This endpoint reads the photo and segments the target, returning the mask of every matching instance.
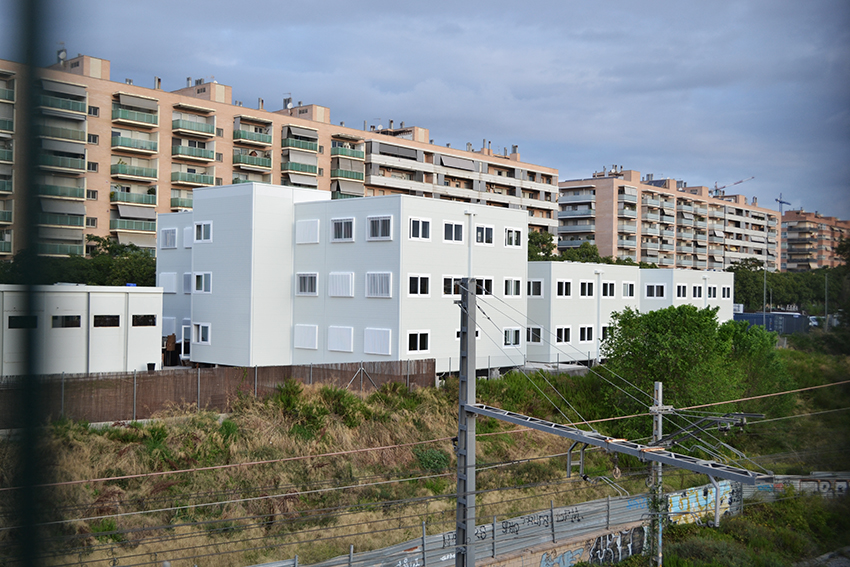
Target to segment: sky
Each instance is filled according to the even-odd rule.
[[[517,144],[523,161],[558,168],[560,179],[586,178],[612,164],[697,185],[722,186],[749,179],[726,192],[741,193],[774,210],[779,195],[793,207],[850,220],[850,3],[845,0],[715,0],[697,3],[674,0],[427,1],[253,0],[249,2],[210,0],[52,0],[45,11],[42,62],[55,63],[55,52],[64,44],[70,58],[80,53],[111,60],[111,80],[152,87],[157,75],[166,91],[185,87],[187,76],[232,85],[234,98],[255,109],[261,96],[267,110],[281,109],[283,97],[329,107],[332,121],[350,126],[404,124],[428,128],[435,144],[479,149],[486,138],[497,151]],[[20,26],[16,11],[18,0],[0,0],[0,58],[20,60]]]

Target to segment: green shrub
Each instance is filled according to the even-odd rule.
[[[432,472],[442,472],[449,468],[451,460],[448,453],[440,449],[415,447],[413,451],[418,461],[421,470]]]

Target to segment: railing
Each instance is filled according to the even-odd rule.
[[[271,168],[272,164],[271,157],[253,156],[245,154],[233,154],[233,164],[243,164],[266,168]]]
[[[618,239],[617,243],[618,247],[629,248],[636,248],[637,242],[634,240],[628,240]]]
[[[365,153],[364,151],[341,147],[331,147],[331,156],[339,155],[362,159],[365,158]]]
[[[292,171],[317,174],[317,166],[313,165],[297,163],[298,162],[281,162],[281,171]]]
[[[559,195],[557,202],[560,204],[580,202],[592,202],[596,200],[595,194],[590,194],[574,195],[569,194],[565,195]]]
[[[633,195],[619,194],[618,196],[618,200],[623,202],[636,203],[637,203],[637,196]]]
[[[631,218],[636,218],[637,216],[637,212],[636,210],[626,209],[620,209],[622,210],[618,210],[618,216],[621,216]]]
[[[648,242],[642,242],[641,244],[641,248],[655,250],[659,249],[659,245],[658,243]]]
[[[215,159],[215,152],[212,150],[208,150],[200,148],[185,146],[177,146],[173,145],[171,153],[173,155],[204,159],[205,160],[211,160]]]
[[[688,212],[690,213],[694,211],[694,207],[691,205],[683,204],[679,204],[677,207],[677,211],[684,212]]]
[[[175,171],[171,173],[171,180],[173,181],[201,185],[213,185],[215,181],[213,176],[201,174]]]
[[[177,198],[171,197],[170,204],[171,208],[193,208],[193,199],[189,198]]]
[[[10,101],[15,101],[15,94],[13,89],[0,88],[0,99]]]
[[[642,215],[642,218],[646,220],[659,221],[660,219],[660,215],[656,213],[652,213],[646,212]]]
[[[14,129],[14,124],[12,119],[0,119],[0,130],[9,131],[13,131]]]
[[[13,192],[13,184],[12,180],[0,180],[0,192],[11,193]]]
[[[140,204],[155,205],[157,202],[157,195],[143,194],[118,191],[114,191],[110,193],[110,202],[122,202]]]
[[[119,219],[110,220],[110,230],[126,230],[150,232],[156,232],[156,222],[135,220]]]
[[[43,125],[36,125],[36,135],[40,136],[72,140],[85,142],[87,138],[87,134],[84,130],[80,130]]]
[[[63,197],[81,199],[85,198],[85,188],[72,186],[48,185],[44,185],[38,184],[36,188],[39,195]]]
[[[283,138],[282,141],[282,148],[294,148],[307,150],[312,151],[318,151],[318,143],[309,141],[301,140],[293,138]]]
[[[156,141],[137,139],[126,137],[111,137],[111,147],[122,147],[152,152],[156,152],[158,148],[158,145]]]
[[[158,115],[154,113],[148,113],[118,108],[112,110],[112,120],[123,120],[142,123],[149,125],[158,125]]]
[[[662,236],[671,237],[675,237],[675,232],[672,230],[661,230],[661,234]]]
[[[268,134],[244,130],[233,130],[233,136],[234,140],[251,141],[266,144],[272,144],[272,135]]]
[[[595,232],[595,224],[588,224],[586,225],[576,225],[558,226],[558,233],[567,233],[590,232]]]
[[[49,154],[40,154],[38,160],[40,165],[64,168],[69,169],[82,170],[86,170],[86,163],[85,159],[56,156]]]
[[[674,245],[670,244],[661,244],[661,250],[669,251],[673,251],[675,249]]]
[[[78,101],[47,95],[35,95],[36,106],[55,108],[74,112],[85,113],[86,111],[86,103]]]
[[[172,130],[185,130],[213,135],[215,131],[214,126],[205,122],[193,121],[182,119],[177,119],[172,121]]]
[[[360,172],[352,171],[341,169],[331,169],[330,174],[331,178],[337,177],[362,181],[364,180],[364,173]]]
[[[660,207],[661,203],[661,201],[657,199],[649,199],[647,198],[642,201],[644,205],[654,207]]]
[[[574,217],[589,216],[595,216],[595,209],[580,209],[578,210],[568,210],[558,211],[558,218]]]
[[[675,250],[679,253],[693,253],[693,247],[689,246],[680,246]]]
[[[0,222],[9,223],[13,222],[12,221],[13,212],[10,210],[0,210]]]
[[[10,241],[0,241],[0,253],[11,253],[12,249],[12,242]]]
[[[643,234],[658,236],[660,235],[660,230],[657,228],[646,228],[641,230]]]
[[[13,150],[9,149],[0,149],[0,161],[9,161],[9,162],[13,161]]]
[[[155,168],[142,167],[138,166],[133,166],[126,164],[111,164],[111,174],[116,175],[126,175],[138,177],[157,178],[157,169]]]
[[[596,240],[559,240],[558,247],[563,248],[573,248],[580,247],[584,242],[588,242],[589,244],[594,245]]]
[[[620,232],[636,233],[637,227],[633,225],[618,225],[617,230]]]
[[[39,254],[52,255],[78,255],[82,256],[84,253],[84,245],[59,244],[45,243],[38,243],[37,249]]]
[[[46,213],[40,213],[37,218],[38,224],[68,226],[77,226],[82,227],[84,224],[84,216]]]

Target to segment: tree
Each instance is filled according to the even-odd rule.
[[[538,231],[530,230],[528,234],[528,261],[549,261],[559,259],[557,255],[557,247],[554,241],[554,237],[551,233],[544,231]]]
[[[561,253],[561,259],[566,261],[604,263],[603,259],[599,254],[598,249],[596,246],[586,241],[576,248],[570,248]]]

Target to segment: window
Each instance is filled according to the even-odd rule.
[[[731,287],[729,286],[723,286],[721,289],[722,298],[725,299],[731,299]]]
[[[86,227],[91,228],[96,228],[97,226],[97,218],[95,217],[86,217]]]
[[[708,286],[707,289],[707,298],[712,299],[716,299],[717,295],[717,286]]]
[[[503,330],[504,340],[504,346],[520,346],[520,328],[507,328]]]
[[[543,283],[542,280],[529,280],[527,283],[527,293],[529,297],[543,297],[542,287]]]
[[[132,327],[151,327],[156,326],[156,315],[150,314],[143,315],[132,315]]]
[[[425,296],[429,296],[429,276],[425,275],[409,275],[409,295]]]
[[[296,295],[305,296],[318,296],[317,287],[317,283],[318,273],[298,273],[296,276]]]
[[[89,106],[88,109],[88,114],[89,116],[98,117],[99,115],[99,107],[93,106]]]
[[[319,243],[319,219],[308,219],[304,220],[300,220],[296,222],[296,244]]]
[[[677,284],[677,288],[676,297],[679,298],[686,298],[687,296],[687,286],[683,284]]]
[[[318,325],[311,325],[295,324],[293,332],[294,344],[294,348],[301,349],[307,349],[316,350],[318,347]]]
[[[97,200],[98,198],[98,191],[96,190],[88,190],[87,188],[86,193],[86,199],[91,200]]]
[[[176,293],[177,276],[176,272],[162,272],[157,275],[157,286],[163,288],[163,294],[172,294]]]
[[[187,325],[182,325],[181,328],[182,343],[182,347],[181,356],[187,357],[190,355],[191,333],[191,327]]]
[[[215,185],[218,186],[222,186],[223,184],[223,178],[219,177],[215,177]]]
[[[625,298],[634,297],[635,293],[635,284],[632,282],[623,282],[623,297]]]
[[[97,162],[93,162],[89,161],[88,163],[87,161],[87,171],[92,172],[98,172],[99,165]]]
[[[9,316],[8,321],[8,329],[33,329],[37,328],[37,316]]]
[[[354,292],[353,287],[354,273],[352,272],[332,272],[328,274],[328,295],[331,297],[354,297]]]
[[[382,216],[378,217],[367,217],[368,233],[367,240],[391,240],[391,216]]]
[[[194,293],[211,293],[211,272],[206,272],[204,273],[194,273],[194,287],[193,289]]]
[[[415,331],[408,333],[408,352],[429,352],[429,331]]]
[[[461,285],[462,277],[447,276],[443,276],[443,296],[457,296],[461,295]]]
[[[192,342],[199,344],[211,344],[211,326],[207,323],[194,323],[193,327]]]
[[[369,354],[382,355],[391,356],[391,329],[375,328],[364,328],[364,353]]]
[[[702,296],[702,286],[698,285],[694,285],[692,288],[692,297],[695,298],[701,298]]]
[[[463,242],[463,225],[459,223],[445,222],[444,225],[444,241],[449,242]]]
[[[93,320],[93,327],[120,327],[120,315],[94,315]]]
[[[592,281],[580,281],[580,297],[593,297],[594,293],[593,289],[593,285],[594,285]]]
[[[410,228],[409,239],[430,240],[430,220],[414,218],[410,218]]]
[[[556,284],[556,293],[557,297],[571,297],[571,281],[567,280],[558,280]]]
[[[320,145],[318,149],[319,154],[323,154],[324,152],[324,146],[322,145]]]
[[[542,329],[539,327],[527,327],[527,343],[541,343]]]
[[[328,329],[328,339],[327,348],[329,351],[348,352],[353,352],[353,327],[329,326]]]
[[[521,247],[521,230],[516,229],[505,228],[505,247]]]
[[[392,296],[391,289],[391,272],[366,272],[366,297],[381,298],[389,298]]]
[[[335,242],[341,242],[346,241],[351,243],[354,239],[353,235],[354,233],[354,218],[346,218],[344,219],[331,219],[331,225],[332,233],[331,240]]]
[[[665,286],[662,284],[646,284],[646,298],[661,298],[665,297]]]
[[[615,297],[615,282],[602,282],[601,287],[602,285],[602,297],[608,297],[612,298]]]
[[[160,249],[173,249],[177,247],[176,240],[177,232],[177,228],[170,228],[166,229],[162,229],[160,232]]]
[[[188,272],[183,274],[183,294],[192,294],[192,272]]]
[[[601,330],[601,340],[604,341],[607,339],[610,334],[610,327],[608,326],[603,326]]]
[[[579,342],[587,343],[593,341],[593,326],[584,326],[580,327],[580,331]]]
[[[494,229],[492,226],[476,225],[476,243],[479,244],[489,245],[493,245],[493,237]]]
[[[521,279],[505,279],[504,284],[504,296],[515,296],[517,297],[521,295]]]
[[[99,144],[99,135],[93,134],[87,134],[87,142],[90,144],[95,144],[95,145]]]
[[[570,333],[571,327],[556,327],[556,343],[569,343],[571,339],[570,338]]]
[[[323,176],[324,172],[324,169],[322,168],[318,168],[318,172],[317,175],[319,176]]]
[[[194,240],[196,243],[201,242],[212,242],[212,222],[196,222],[195,225],[195,236]]]
[[[224,137],[224,129],[222,128],[216,128],[216,136],[219,137]]]
[[[64,316],[52,316],[52,328],[77,328],[81,327],[81,315],[66,315]]]
[[[493,278],[476,278],[476,295],[493,295]]]

